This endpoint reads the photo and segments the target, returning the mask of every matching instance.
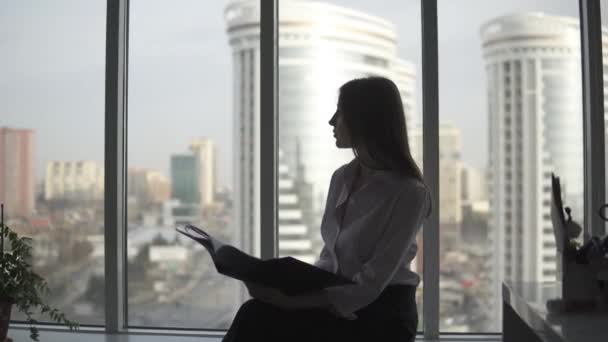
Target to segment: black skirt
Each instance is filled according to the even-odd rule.
[[[386,288],[374,302],[356,312],[357,320],[348,320],[339,318],[325,310],[317,309],[289,310],[282,309],[255,299],[245,302],[240,308],[223,340],[224,342],[265,341],[272,342],[299,341],[314,342],[357,341],[409,342],[415,340],[418,322],[418,317],[415,299],[416,286],[406,285],[393,285]]]

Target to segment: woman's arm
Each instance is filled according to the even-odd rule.
[[[392,208],[388,208],[390,212],[390,218],[386,227],[369,227],[379,229],[384,229],[384,233],[375,246],[375,251],[372,256],[352,278],[357,284],[333,287],[326,289],[327,295],[330,303],[343,317],[352,319],[356,317],[354,313],[359,309],[373,302],[381,293],[393,277],[408,250],[413,243],[418,232],[429,210],[430,200],[427,189],[421,184],[413,183],[413,185],[408,185],[401,191]]]
[[[329,216],[334,214],[334,210],[336,193],[339,191],[338,187],[337,176],[338,172],[342,171],[339,169],[333,173],[331,178],[326,200],[325,207],[321,222],[321,235],[323,238],[323,230],[327,225],[327,221]],[[333,273],[334,265],[331,255],[328,249],[324,244],[322,249],[318,260],[313,264],[317,267],[328,271]]]

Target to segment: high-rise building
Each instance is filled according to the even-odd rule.
[[[463,165],[462,169],[461,178],[462,193],[461,197],[463,204],[478,201],[483,201],[487,200],[487,178],[485,170],[476,168],[469,165]]]
[[[26,129],[14,129],[6,127],[0,127],[0,203],[5,203],[5,211],[8,216],[17,216],[26,217],[32,214],[35,209],[34,192],[35,188],[34,173],[34,131]]]
[[[353,157],[349,149],[336,149],[328,122],[336,109],[338,88],[352,78],[376,75],[393,79],[402,93],[407,124],[412,127],[416,111],[415,96],[416,75],[414,65],[398,58],[395,28],[392,23],[365,13],[323,2],[287,0],[280,2],[281,8],[278,26],[279,38],[279,131],[278,143],[284,153],[286,165],[292,170],[297,169],[296,152],[296,141],[300,142],[301,157],[306,165],[308,179],[312,185],[315,215],[319,224],[332,172]],[[235,159],[235,216],[239,244],[245,249],[257,254],[259,247],[259,144],[260,139],[259,118],[260,51],[259,38],[259,1],[235,0],[229,3],[225,12],[230,44],[233,50]]]
[[[463,165],[461,154],[462,154],[462,143],[461,130],[452,124],[448,123],[441,123],[439,130],[439,170],[440,176],[439,180],[440,194],[439,202],[440,208],[440,222],[445,230],[445,225],[453,225],[455,230],[459,230],[459,227],[462,221],[462,190],[461,177]]]
[[[176,154],[171,156],[171,198],[178,200],[183,204],[200,204],[200,199],[199,184],[198,184],[200,172],[197,157],[194,153],[189,153],[187,154]]]
[[[486,66],[489,127],[489,152],[490,234],[495,252],[493,260],[495,301],[500,298],[500,284],[503,280],[518,281],[554,281],[556,274],[556,252],[550,217],[551,172],[560,177],[563,185],[564,204],[572,208],[573,218],[583,225],[583,156],[581,67],[579,19],[547,15],[540,13],[523,13],[496,18],[481,27],[483,54]],[[499,323],[498,301],[495,310]]]
[[[462,240],[472,243],[487,245],[488,235],[488,228],[489,206],[487,190],[487,178],[485,170],[480,169],[467,165],[463,165],[461,176],[461,183],[462,191],[461,195],[462,211],[462,215],[461,236]]]
[[[93,161],[53,161],[47,163],[44,186],[45,190],[44,195],[46,200],[69,200],[73,201],[102,200],[104,195],[104,167]]]
[[[136,199],[137,203],[144,205],[157,203],[161,203],[169,199],[171,191],[169,179],[161,173],[157,171],[134,167],[129,167],[128,174],[128,185],[127,187],[128,195]]]
[[[578,218],[582,217],[583,183],[582,150],[582,113],[579,21],[575,19],[531,13],[501,17],[484,25],[481,32],[486,63],[489,125],[489,168],[491,180],[491,223],[495,240],[497,279],[537,281],[555,280],[555,269],[555,250],[550,218],[550,173],[555,172],[565,183],[564,200]]]
[[[199,173],[198,180],[200,196],[200,202],[202,206],[208,206],[214,203],[215,196],[217,189],[217,171],[216,146],[214,142],[207,138],[199,138],[190,143],[190,149],[195,155],[199,164]]]
[[[440,222],[442,226],[443,233],[452,232],[456,237],[459,233],[460,225],[462,221],[462,190],[461,177],[463,166],[461,155],[462,151],[462,136],[460,129],[450,123],[441,123],[439,127],[439,169],[440,196],[439,200],[440,214]],[[410,139],[412,142],[412,156],[422,168],[422,128],[418,126],[409,130]]]
[[[170,199],[170,183],[168,178],[164,175],[157,171],[149,170],[146,172],[147,190],[148,196],[152,201],[156,203],[164,201]]]
[[[463,219],[461,233],[461,240],[471,244],[480,245],[485,246],[486,250],[491,250],[492,246],[488,246],[489,233],[488,224],[490,212],[489,211],[489,202],[486,200],[478,200],[472,201],[463,202],[462,213]]]

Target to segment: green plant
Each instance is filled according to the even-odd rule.
[[[37,320],[33,318],[33,310],[38,309],[41,314],[46,314],[55,322],[66,325],[72,330],[78,329],[78,323],[68,320],[62,312],[44,303],[42,298],[46,297],[49,293],[48,284],[44,279],[33,271],[30,263],[31,259],[31,238],[21,237],[4,224],[3,205],[1,205],[0,232],[0,300],[12,302],[20,312],[24,313],[30,328],[30,338],[38,342],[39,332],[36,326]],[[5,238],[7,243],[7,247],[5,250]]]

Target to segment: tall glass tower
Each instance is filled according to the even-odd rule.
[[[319,225],[332,171],[353,158],[351,150],[337,149],[328,122],[336,108],[339,87],[349,79],[374,75],[385,76],[395,81],[402,94],[407,124],[413,126],[416,109],[415,98],[415,66],[397,57],[397,38],[394,25],[387,21],[361,12],[322,2],[295,0],[282,0],[278,27],[279,37],[279,147],[283,152],[285,164],[290,170],[303,169],[312,188],[313,225]],[[235,0],[228,4],[225,14],[230,44],[233,50],[234,91],[235,203],[238,243],[255,253],[259,247],[259,153],[259,36],[259,1]],[[297,154],[301,156],[302,166],[296,159]]]

